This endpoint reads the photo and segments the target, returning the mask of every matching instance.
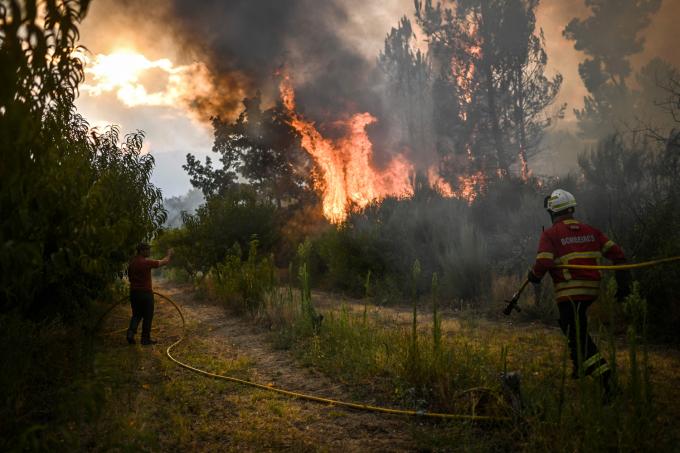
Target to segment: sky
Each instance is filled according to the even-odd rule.
[[[217,109],[233,116],[239,105],[233,103],[249,93],[250,86],[236,75],[228,83],[210,80],[208,60],[216,61],[215,55],[207,55],[204,46],[186,37],[196,33],[180,21],[169,20],[173,14],[165,0],[138,2],[131,0],[94,0],[81,29],[81,44],[88,48],[90,60],[97,62],[97,55],[108,55],[123,50],[145,56],[143,62],[128,58],[109,62],[135,88],[122,93],[117,87],[105,87],[94,72],[88,72],[77,103],[78,109],[94,128],[117,124],[123,133],[142,130],[145,134],[144,152],[149,152],[155,157],[156,165],[152,181],[161,188],[165,197],[184,195],[191,187],[187,174],[181,167],[188,152],[202,159],[212,154],[212,128],[209,121],[212,104],[197,109],[184,91],[201,92],[207,100],[215,93],[228,93],[233,104],[220,104]],[[383,46],[385,36],[403,15],[412,16],[413,0],[335,0],[326,12],[334,27],[341,29],[342,43],[332,42],[332,47],[347,47],[343,56],[361,55],[367,61],[374,61]],[[568,102],[567,116],[559,127],[574,128],[573,107],[580,107],[586,91],[578,75],[578,63],[585,57],[573,48],[573,44],[562,37],[562,29],[571,18],[584,16],[588,12],[581,0],[542,0],[537,11],[537,22],[544,32],[549,60],[547,74],[562,73],[564,80],[558,103]],[[637,66],[649,59],[649,55],[657,55],[678,64],[678,56],[674,46],[674,28],[672,9],[678,6],[675,0],[666,0],[645,33],[646,51],[632,60]],[[220,48],[217,33],[211,33],[211,23],[206,23],[206,29],[199,31],[207,41],[213,39],[212,48]],[[300,50],[292,59],[305,60],[305,49],[318,53],[320,49],[303,42],[293,47]],[[189,15],[194,11],[193,3],[175,0],[175,8],[186,7]],[[306,65],[305,72],[324,71],[323,65]],[[333,110],[319,99],[318,111]],[[236,43],[247,51],[248,41],[244,39],[244,43]],[[128,69],[134,66],[139,68],[131,77]],[[242,38],[236,29],[233,35],[235,40]],[[299,21],[305,10],[292,17]],[[247,14],[250,6],[239,6]],[[311,86],[308,99],[316,93]],[[267,19],[274,25],[277,17]],[[216,16],[214,24],[220,24],[220,18]],[[304,40],[304,31],[297,38]]]

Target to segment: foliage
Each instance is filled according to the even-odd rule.
[[[224,122],[218,118],[212,119],[215,132],[213,151],[220,155],[221,168],[213,169],[209,157],[203,165],[191,154],[187,154],[187,164],[182,167],[188,172],[193,186],[201,189],[206,197],[217,194],[222,194],[238,185],[237,175],[244,179],[250,184],[260,197],[274,204],[279,208],[313,200],[315,196],[310,178],[312,166],[311,159],[301,148],[297,134],[288,121],[286,110],[279,105],[263,111],[261,107],[260,94],[243,100],[244,109],[234,122]]]
[[[588,138],[601,139],[623,127],[631,127],[630,122],[636,116],[631,114],[635,109],[640,93],[628,87],[627,80],[632,72],[630,57],[643,51],[644,39],[639,34],[650,24],[652,16],[660,8],[661,0],[645,0],[622,3],[616,0],[598,0],[585,3],[592,12],[587,18],[574,18],[568,23],[563,32],[566,39],[574,41],[575,50],[584,52],[588,57],[579,65],[579,73],[589,94],[584,99],[584,109],[574,109],[582,134]],[[624,37],[618,30],[626,30]],[[649,99],[648,103],[653,103],[654,99]]]
[[[165,220],[160,191],[149,182],[154,158],[140,155],[143,133],[130,134],[121,144],[117,128],[89,134],[87,122],[75,113],[72,102],[83,74],[80,60],[73,56],[77,34],[77,22],[85,13],[88,2],[58,2],[46,6],[43,29],[34,2],[30,2],[23,8],[11,1],[2,11],[2,43],[0,54],[3,81],[0,102],[0,138],[3,154],[0,170],[0,211],[7,214],[0,219],[0,243],[4,244],[0,258],[0,311],[17,310],[35,317],[69,313],[98,295],[118,274],[137,243],[148,237]]]
[[[79,326],[56,320],[37,322],[10,315],[2,314],[0,320],[3,330],[0,339],[0,352],[6,365],[0,375],[0,394],[2,398],[0,408],[0,448],[4,451],[46,451],[63,449],[65,445],[77,445],[78,439],[72,429],[76,426],[81,429],[100,413],[101,402],[103,398],[103,387],[90,382],[89,375],[92,365],[93,349],[92,332]],[[82,320],[90,320],[84,316]]]
[[[115,282],[137,243],[150,237],[165,220],[160,191],[149,182],[154,158],[141,155],[143,133],[137,132],[120,139],[117,127],[91,132],[86,121],[76,113],[73,102],[84,73],[77,44],[78,25],[85,15],[90,1],[25,1],[3,0],[0,5],[0,213],[0,352],[12,365],[3,370],[0,388],[0,448],[55,450],[74,443],[73,427],[85,422],[97,410],[101,389],[87,383],[92,364],[91,337],[95,299],[106,298],[106,290]]]
[[[172,266],[181,268],[193,277],[200,271],[204,276],[214,266],[223,262],[230,253],[233,245],[237,243],[241,250],[246,249],[252,238],[257,237],[260,249],[269,254],[277,240],[278,231],[276,227],[275,208],[269,202],[261,200],[251,187],[241,186],[226,191],[222,194],[209,197],[204,205],[200,206],[194,214],[184,213],[182,228],[168,231],[159,237],[159,244],[176,249],[176,259]]]
[[[415,47],[415,39],[412,25],[408,17],[402,17],[397,28],[392,28],[385,40],[384,49],[379,53],[378,64],[387,82],[385,88],[386,118],[381,118],[381,122],[387,121],[394,137],[390,146],[396,149],[404,149],[417,150],[424,160],[436,160],[435,149],[445,141],[448,128],[435,129],[443,123],[434,120],[436,98],[433,93],[435,78],[427,55]]]
[[[324,311],[324,322],[318,331],[306,329],[300,300],[284,292],[274,299],[269,299],[265,309],[279,345],[292,348],[304,361],[345,382],[362,398],[376,400],[382,405],[393,405],[416,410],[517,417],[505,424],[481,426],[479,435],[501,450],[540,451],[552,448],[561,451],[653,451],[661,445],[668,449],[677,435],[660,411],[654,398],[656,385],[669,389],[674,384],[652,380],[649,354],[644,336],[645,303],[635,290],[625,303],[631,322],[627,348],[622,351],[612,332],[600,330],[598,338],[610,346],[601,348],[615,372],[619,393],[605,405],[599,381],[589,378],[573,381],[569,379],[566,339],[559,333],[538,328],[525,329],[507,328],[457,316],[455,321],[446,316],[428,318],[422,311],[411,319],[395,317],[393,313],[374,308],[367,315],[358,304],[343,305]],[[512,399],[497,377],[499,373],[521,368],[521,402]],[[451,432],[439,424],[431,441],[465,442],[465,435],[458,431]],[[474,450],[479,444],[479,438],[468,439]]]
[[[313,239],[312,253],[320,258],[322,265],[315,267],[326,275],[326,283],[355,295],[362,295],[365,276],[370,271],[379,300],[385,300],[395,288],[402,297],[411,295],[410,281],[403,276],[410,275],[413,262],[418,260],[422,268],[422,274],[417,283],[419,293],[426,293],[430,285],[429,276],[438,273],[440,293],[445,299],[464,299],[468,301],[483,301],[489,294],[490,278],[494,273],[505,274],[524,273],[528,261],[533,258],[541,224],[550,220],[540,211],[541,198],[531,186],[508,179],[492,185],[471,206],[461,200],[445,198],[433,191],[421,190],[411,199],[386,199],[361,211],[351,214],[344,224]]]
[[[627,143],[616,137],[602,142],[591,152],[580,157],[580,163],[586,180],[580,189],[583,202],[579,209],[589,221],[604,228],[612,238],[623,246],[629,260],[635,262],[680,255],[680,219],[677,208],[679,201],[677,189],[680,185],[680,165],[678,136],[673,136],[665,143],[650,141],[633,144]],[[640,281],[643,296],[654,303],[650,305],[650,323],[655,327],[653,334],[658,337],[678,339],[675,327],[680,319],[680,313],[677,309],[678,280],[680,276],[677,266],[670,265],[634,271],[634,277]]]
[[[210,273],[210,278],[215,290],[215,295],[228,307],[233,309],[238,313],[248,313],[252,315],[256,314],[263,303],[265,295],[272,290],[275,284],[273,257],[258,257],[258,240],[254,239],[250,241],[247,257],[243,260],[241,247],[236,242],[222,263],[215,264]]]
[[[547,59],[542,33],[535,33],[535,12],[538,2],[534,0],[520,0],[504,1],[492,0],[456,1],[447,7],[428,1],[415,1],[417,22],[430,43],[429,57],[438,71],[435,75],[437,92],[443,94],[448,103],[437,103],[442,111],[435,111],[435,121],[456,132],[447,143],[440,143],[439,152],[444,155],[467,153],[443,168],[448,176],[462,165],[473,165],[475,171],[481,168],[494,168],[507,175],[511,164],[518,161],[523,179],[528,177],[528,157],[536,153],[545,129],[561,116],[565,106],[561,106],[554,112],[548,112],[548,108],[554,101],[561,86],[562,76],[558,74],[550,80],[544,75]],[[444,95],[445,91],[456,93],[453,97]],[[465,158],[474,156],[475,163]]]

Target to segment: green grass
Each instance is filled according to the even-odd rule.
[[[438,299],[434,278],[432,297],[400,310],[375,307],[364,301],[325,310],[322,324],[315,321],[317,312],[301,265],[301,289],[281,288],[268,294],[254,320],[269,326],[274,346],[289,349],[306,365],[322,371],[347,390],[354,401],[410,409],[469,414],[514,416],[513,422],[490,423],[458,421],[442,422],[419,418],[403,420],[398,426],[412,440],[414,449],[441,451],[670,451],[678,438],[675,426],[679,413],[675,395],[680,358],[658,348],[645,347],[645,303],[637,295],[630,298],[625,308],[631,328],[625,337],[614,336],[614,324],[593,325],[594,334],[611,365],[615,365],[622,394],[610,405],[602,405],[599,385],[591,379],[571,380],[565,340],[559,330],[526,324],[510,324],[486,320],[471,311],[454,320]],[[97,382],[105,388],[104,410],[82,438],[84,449],[132,451],[185,450],[256,451],[288,448],[297,451],[325,451],[339,448],[330,441],[351,442],[352,428],[342,428],[343,424],[362,415],[333,408],[287,399],[272,393],[205,378],[178,368],[166,359],[162,348],[127,347],[120,338],[103,339],[96,361]],[[256,365],[246,357],[230,355],[229,346],[203,335],[203,325],[189,324],[190,339],[175,352],[182,360],[210,371],[251,379]],[[503,371],[522,371],[522,412],[515,413],[498,377]],[[156,324],[165,336],[171,336],[179,326],[172,311],[160,311]],[[339,423],[333,437],[320,430]],[[386,443],[396,432],[380,434]],[[603,306],[614,307],[603,300]]]
[[[291,293],[281,292],[266,304],[265,315],[276,328],[274,336],[277,345],[291,348],[304,363],[318,368],[354,389],[355,396],[366,402],[377,402],[411,409],[485,415],[512,415],[510,400],[504,396],[498,376],[505,370],[521,370],[523,407],[514,422],[501,426],[457,425],[416,428],[414,434],[422,448],[442,449],[454,440],[463,450],[574,451],[667,451],[679,437],[677,431],[668,425],[670,414],[661,412],[654,396],[656,382],[651,378],[650,363],[664,360],[663,356],[650,357],[644,337],[645,302],[635,294],[626,303],[630,326],[625,343],[615,337],[612,325],[593,326],[602,350],[615,370],[620,394],[610,405],[602,404],[602,393],[599,383],[588,377],[575,381],[570,378],[571,368],[565,340],[560,331],[520,325],[516,327],[486,321],[473,316],[462,319],[457,330],[448,330],[439,313],[435,289],[431,317],[424,322],[422,310],[415,302],[411,319],[389,317],[377,309],[368,310],[365,305],[352,309],[346,305],[327,311],[320,330],[311,331],[299,301]],[[281,316],[281,306],[287,307],[286,316]],[[485,438],[481,444],[477,444],[480,434]]]
[[[94,380],[105,391],[100,411],[79,434],[79,449],[98,451],[258,451],[271,449],[292,448],[301,451],[314,450],[312,440],[300,429],[281,431],[282,424],[305,417],[291,400],[266,392],[225,381],[210,379],[182,369],[167,359],[164,347],[127,346],[121,333],[101,336],[96,356]],[[202,336],[203,326],[196,324],[188,324],[188,339],[176,348],[175,355],[183,361],[211,372],[247,379],[253,379],[251,360],[245,356],[234,358],[229,354],[228,346]],[[163,336],[170,337],[180,331],[174,310],[161,304],[154,322]],[[122,308],[115,312],[105,327],[111,329],[125,320],[126,312]]]

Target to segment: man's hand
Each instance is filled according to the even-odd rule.
[[[171,247],[167,252],[165,257],[164,258],[160,260],[160,265],[163,266],[167,265],[169,263],[174,252],[174,251]]]

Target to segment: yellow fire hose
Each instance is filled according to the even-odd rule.
[[[181,318],[182,326],[182,333],[179,339],[166,348],[166,356],[176,364],[186,369],[204,376],[216,379],[228,381],[300,399],[366,411],[397,415],[417,416],[422,417],[440,419],[494,422],[511,420],[510,416],[494,416],[439,413],[423,411],[396,409],[337,400],[291,391],[228,376],[212,373],[183,362],[172,355],[173,349],[185,340],[186,326],[185,318],[181,309],[170,297],[157,292],[153,293],[169,302],[175,309]],[[105,316],[117,305],[113,305],[101,318]]]
[[[638,263],[614,265],[587,265],[565,264],[556,265],[555,268],[568,269],[603,270],[625,270],[636,269],[654,266],[659,264],[677,261],[680,261],[680,256],[673,256],[675,257],[664,258]],[[526,278],[523,283],[510,300],[505,301],[507,305],[503,311],[504,315],[510,315],[513,310],[520,312],[522,312],[518,305],[519,298],[530,281]]]
[[[676,256],[672,257],[654,260],[638,263],[615,265],[583,265],[567,264],[555,265],[556,268],[576,269],[599,270],[626,270],[642,268],[654,266],[659,264],[677,261],[680,261],[680,256]]]

